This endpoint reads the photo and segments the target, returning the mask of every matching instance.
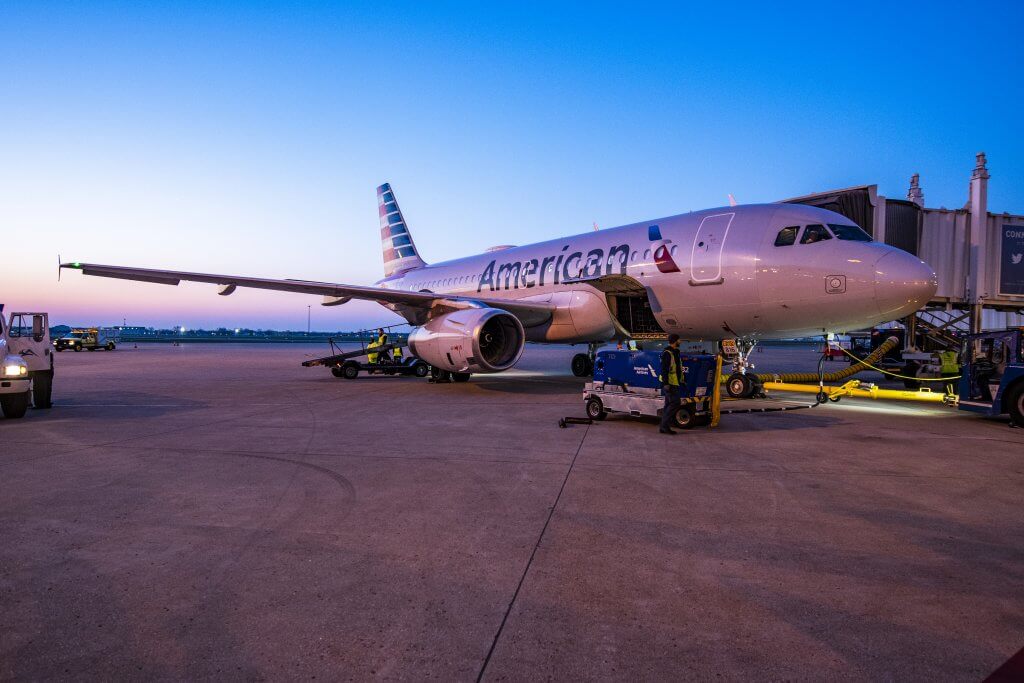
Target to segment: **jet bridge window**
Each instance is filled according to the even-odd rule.
[[[852,241],[869,242],[873,239],[864,231],[860,227],[853,225],[829,224],[828,226],[833,234],[840,240]]]
[[[832,238],[827,229],[822,224],[812,224],[805,228],[800,240],[800,244],[809,244],[827,240]]]
[[[799,226],[792,226],[781,229],[774,242],[774,246],[778,247],[783,246],[789,246],[795,244],[797,235],[799,231]]]

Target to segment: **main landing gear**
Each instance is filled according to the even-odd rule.
[[[452,372],[431,366],[430,372],[431,376],[429,381],[433,383],[461,383],[469,381],[471,374],[467,373]]]
[[[579,377],[585,377],[593,375],[594,362],[599,344],[595,343],[589,343],[587,353],[578,353],[574,355],[571,361],[571,369],[574,376]]]
[[[749,361],[749,356],[756,345],[756,341],[742,340],[737,340],[730,353],[729,344],[723,343],[722,348],[724,357],[728,360],[732,360],[733,371],[726,380],[726,393],[733,398],[748,398],[764,396],[764,391],[760,380],[754,374],[747,371],[754,369],[754,364]]]

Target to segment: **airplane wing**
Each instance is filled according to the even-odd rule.
[[[442,310],[487,306],[507,311],[516,316],[525,327],[540,325],[550,320],[555,307],[547,303],[446,295],[384,288],[288,279],[272,279],[139,268],[74,262],[60,264],[61,268],[78,270],[87,275],[177,286],[181,280],[219,285],[219,294],[228,295],[237,287],[261,289],[318,295],[335,299],[351,298],[374,301],[400,309],[420,309],[424,320],[429,317],[430,310],[440,306]]]

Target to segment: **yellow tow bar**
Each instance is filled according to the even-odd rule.
[[[830,400],[836,401],[843,397],[854,397],[876,399],[915,401],[934,403],[955,403],[957,396],[933,391],[926,388],[915,390],[901,390],[883,389],[873,384],[864,384],[859,380],[853,379],[840,386],[827,386],[820,387],[816,385],[768,381],[763,383],[764,389],[769,390],[818,394],[823,391]]]

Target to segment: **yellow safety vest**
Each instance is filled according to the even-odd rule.
[[[939,355],[941,366],[940,372],[945,375],[956,374],[959,372],[959,366],[956,351],[942,351]]]
[[[670,353],[670,365],[669,376],[667,382],[659,375],[659,380],[664,384],[666,383],[673,386],[680,386],[678,369],[677,367],[675,354]]]
[[[393,351],[393,357],[397,359],[401,359],[403,354],[402,351],[401,347],[396,347]]]
[[[377,348],[380,344],[375,341],[367,344],[367,350],[372,350],[368,354],[368,361],[371,363],[376,363],[379,354],[373,350]]]

